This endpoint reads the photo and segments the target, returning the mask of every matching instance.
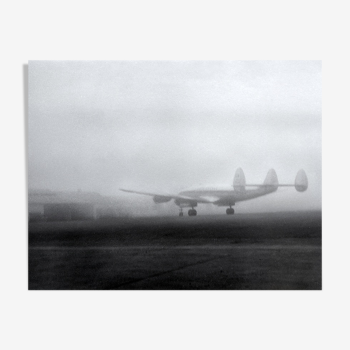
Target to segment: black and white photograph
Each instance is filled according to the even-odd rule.
[[[100,350],[169,349],[272,350],[349,349],[348,316],[350,309],[348,268],[350,264],[347,203],[349,131],[348,83],[350,76],[347,34],[350,30],[346,2],[286,1],[107,1],[23,1],[3,2],[0,25],[2,34],[1,89],[1,255],[1,349]]]
[[[27,140],[28,164],[28,290],[322,290],[322,60],[113,60],[108,61],[92,60],[33,60],[28,63],[28,115]]]

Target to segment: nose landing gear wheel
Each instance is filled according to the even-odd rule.
[[[233,208],[229,208],[226,210],[226,214],[229,215],[233,215],[234,213],[234,209]]]
[[[182,211],[179,213],[180,218],[181,217],[184,215]]]
[[[195,209],[191,209],[188,211],[188,215],[191,216],[196,216],[197,215],[197,211]]]

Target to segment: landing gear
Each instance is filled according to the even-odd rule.
[[[197,215],[197,211],[194,209],[197,205],[197,202],[193,200],[188,200],[180,199],[176,198],[174,202],[179,208],[179,216],[182,217],[184,216],[183,209],[186,208],[192,208],[188,210],[188,215],[191,216],[195,216]]]
[[[188,215],[191,216],[196,216],[197,215],[197,211],[195,209],[191,209],[188,211]]]
[[[234,209],[230,207],[230,208],[227,209],[226,212],[227,215],[233,215],[234,213]]]

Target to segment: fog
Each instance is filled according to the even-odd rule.
[[[197,185],[231,185],[235,170],[242,166],[248,183],[262,183],[270,167],[276,170],[280,183],[293,183],[297,171],[302,168],[308,174],[309,188],[305,193],[298,193],[293,188],[280,190],[272,195],[237,204],[237,210],[241,212],[275,210],[321,209],[321,130],[322,100],[321,61],[30,61],[28,76],[28,189],[48,189],[56,191],[92,191],[111,196],[117,196],[136,203],[149,204],[149,210],[157,213],[178,211],[172,202],[156,206],[150,198],[120,192],[119,188],[173,193]],[[198,211],[224,212],[224,208],[207,208],[202,210],[200,205]]]

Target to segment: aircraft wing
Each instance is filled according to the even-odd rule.
[[[121,191],[126,192],[138,194],[151,196],[156,197],[161,197],[171,199],[194,199],[190,197],[189,197],[172,194],[166,193],[154,193],[137,191],[124,189],[120,189]]]
[[[235,185],[235,187],[270,187],[268,186],[273,187],[277,186],[280,187],[295,187],[295,185],[293,184],[246,184],[244,185]]]
[[[141,195],[158,196],[169,197],[176,198],[172,196],[173,195],[167,194],[151,193],[147,192],[143,192],[131,190],[124,189],[120,189],[120,191],[131,193],[141,194]]]
[[[144,192],[131,190],[123,189],[119,189],[124,192],[125,192],[138,194],[151,196],[154,197],[161,199],[167,200],[176,199],[186,201],[195,201],[199,203],[212,203],[212,201],[199,197],[193,197],[175,194],[161,193],[163,194],[158,193]]]

